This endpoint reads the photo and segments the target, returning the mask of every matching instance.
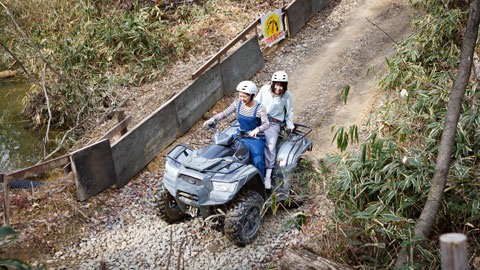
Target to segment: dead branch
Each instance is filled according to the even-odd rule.
[[[25,73],[37,86],[42,87],[42,84],[34,77],[28,72],[20,60],[16,57],[14,53],[10,51],[8,47],[6,47],[0,40],[0,46],[6,50],[17,62],[23,70]]]
[[[375,23],[370,20],[366,17],[366,20],[372,24],[380,30],[390,39],[397,45],[399,44],[386,32]]]
[[[80,121],[80,116],[83,111],[88,103],[86,104],[85,104],[79,112],[78,112],[76,121],[76,125],[68,130],[64,135],[62,138],[61,142],[58,145],[56,149],[46,156],[44,158],[40,159],[38,163],[37,164],[42,162],[42,161],[47,159],[54,155],[54,154],[60,150],[63,145],[63,143],[65,140],[68,134],[77,128],[84,122],[88,119],[82,119],[84,120]]]
[[[52,67],[50,63],[46,60],[40,50],[34,45],[30,43],[26,37],[25,33],[22,31],[20,27],[17,23],[13,16],[10,12],[8,8],[0,1],[0,6],[1,4],[15,25],[17,29],[17,30],[22,36],[24,41],[27,45],[31,47],[37,52],[40,57],[47,65],[50,69],[54,72],[63,80],[64,80],[64,78],[57,70]]]
[[[473,67],[475,82],[473,86],[474,93],[471,102],[471,107],[473,111],[476,111],[477,109],[478,95],[476,90],[480,85],[480,60],[477,54],[474,51],[473,62]]]
[[[45,86],[46,84],[46,69],[47,65],[45,64],[44,63],[43,76],[43,85],[42,83],[44,93],[45,95],[47,108],[49,116],[48,121],[45,138],[44,139],[44,156],[46,156],[46,146],[49,139],[48,138],[49,131],[52,117],[51,109],[50,108],[50,104],[47,91]]]
[[[293,270],[307,269],[316,270],[349,270],[350,268],[346,266],[322,257],[318,255],[303,247],[296,250],[289,248],[284,251],[284,253],[279,262],[279,269],[282,270],[286,269]]]
[[[180,270],[181,269],[180,265],[181,267],[181,263],[183,256],[183,247],[185,240],[185,238],[183,238],[179,246],[179,252],[177,262],[177,270]]]
[[[173,229],[171,229],[170,234],[170,247],[169,254],[167,259],[167,263],[166,270],[170,269],[169,268],[170,262],[172,256],[173,250]]]

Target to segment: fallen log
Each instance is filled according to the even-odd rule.
[[[3,71],[0,71],[0,79],[16,76],[17,72],[16,70],[7,70]]]
[[[340,264],[315,254],[308,250],[304,248],[299,249],[295,250],[289,248],[285,250],[285,251],[279,262],[279,269],[282,270],[346,270],[350,270],[351,268]]]

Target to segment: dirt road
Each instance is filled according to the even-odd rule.
[[[314,144],[313,157],[322,158],[327,152],[336,151],[332,141],[331,125],[347,126],[354,124],[361,126],[381,94],[374,84],[374,76],[385,70],[385,58],[393,55],[392,39],[399,41],[410,33],[408,28],[410,12],[406,1],[380,0],[332,0],[326,9],[314,17],[296,37],[285,41],[275,48],[267,51],[265,56],[266,66],[252,79],[260,85],[267,82],[275,70],[286,70],[290,78],[289,89],[293,92],[296,122],[310,124],[314,129],[311,138]],[[168,263],[172,269],[177,269],[177,261],[184,261],[181,266],[187,269],[264,269],[275,261],[283,248],[298,243],[299,230],[283,230],[283,226],[296,212],[281,211],[275,216],[267,215],[256,242],[244,248],[235,247],[219,232],[210,230],[198,219],[191,219],[170,226],[154,215],[149,204],[151,192],[145,197],[138,196],[138,189],[154,185],[163,172],[160,157],[128,185],[124,187],[115,199],[120,204],[129,202],[117,216],[111,218],[104,228],[93,231],[81,241],[59,250],[49,263],[59,269],[97,269],[103,262],[108,269],[165,269]],[[208,137],[201,130],[198,122],[179,142],[209,141]],[[348,104],[344,106],[339,96],[341,90],[347,83],[351,87]],[[207,115],[211,115],[225,107],[234,97],[222,99]],[[375,71],[366,76],[367,69],[373,67]],[[328,209],[316,209],[316,211],[326,213]],[[371,24],[377,24],[383,31]]]
[[[331,143],[333,137],[331,126],[342,126],[347,127],[354,124],[360,127],[365,121],[380,93],[374,82],[375,74],[382,74],[386,68],[385,58],[393,56],[394,50],[392,45],[394,40],[398,42],[409,33],[410,14],[404,1],[368,0],[358,5],[350,14],[345,25],[337,31],[322,46],[314,46],[314,51],[291,73],[294,102],[298,121],[305,121],[314,127],[312,137],[315,146],[313,153],[315,157],[323,157],[326,153],[336,151],[336,146]],[[344,105],[340,97],[340,92],[345,85],[351,85],[347,105]],[[373,67],[375,72],[370,72],[367,77],[367,70]],[[307,34],[308,30],[302,33]],[[371,24],[375,23],[378,27]]]

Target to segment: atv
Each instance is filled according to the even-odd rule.
[[[259,170],[249,163],[250,159],[248,147],[242,142],[242,138],[248,138],[247,134],[239,129],[239,124],[235,119],[223,132],[217,132],[215,122],[207,128],[214,131],[211,144],[200,150],[194,150],[182,144],[175,146],[167,155],[163,179],[154,194],[154,206],[158,215],[168,223],[172,223],[187,215],[194,217],[200,215],[205,219],[213,215],[222,216],[223,232],[232,242],[239,246],[244,246],[254,240],[261,224],[264,211],[272,200],[265,188]],[[306,125],[295,124],[294,132],[288,133],[284,127],[282,134],[278,139],[276,165],[273,174],[274,195],[277,202],[287,199],[291,185],[291,177],[295,170],[303,153],[312,149],[312,142],[304,137],[313,130]]]

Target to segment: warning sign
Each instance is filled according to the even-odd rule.
[[[282,17],[281,8],[280,8],[261,17],[262,30],[266,43],[269,47],[276,43],[285,38],[285,34]]]

